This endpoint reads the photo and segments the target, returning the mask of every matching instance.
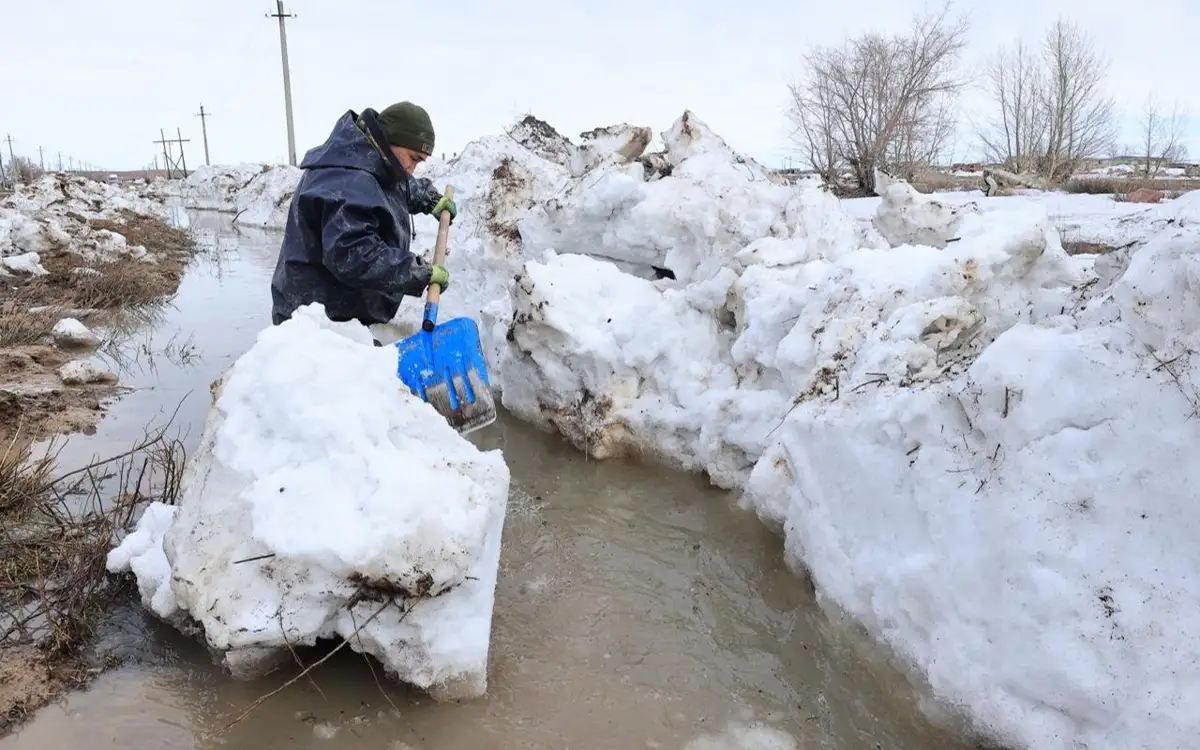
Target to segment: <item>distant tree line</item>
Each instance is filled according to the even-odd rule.
[[[1057,20],[1033,46],[1023,41],[997,51],[978,76],[964,73],[961,59],[967,46],[968,20],[953,15],[950,1],[936,10],[915,16],[908,31],[896,34],[865,33],[836,46],[816,48],[805,55],[800,78],[790,86],[788,114],[801,157],[829,183],[836,184],[847,174],[860,192],[873,192],[876,168],[906,178],[946,157],[958,128],[960,98],[972,87],[986,96],[986,116],[974,130],[984,159],[1013,172],[1031,174],[1054,183],[1068,179],[1085,161],[1117,152],[1117,127],[1114,100],[1103,91],[1109,64],[1085,30],[1068,20]],[[1187,158],[1182,139],[1184,118],[1176,106],[1167,111],[1152,93],[1145,103],[1137,144],[1125,147],[1126,154],[1138,156],[1138,173],[1152,178],[1168,163]]]

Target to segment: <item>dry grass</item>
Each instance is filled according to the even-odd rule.
[[[36,344],[51,331],[59,316],[52,310],[41,310],[32,313],[24,306],[18,308],[10,302],[0,307],[0,347],[9,347]]]
[[[28,446],[12,440],[0,466],[0,673],[22,675],[25,684],[19,692],[0,689],[0,735],[41,705],[66,689],[79,686],[96,673],[85,666],[86,648],[104,615],[118,597],[132,592],[129,579],[107,573],[107,555],[120,533],[130,528],[137,510],[152,499],[174,504],[178,496],[185,456],[180,441],[168,436],[167,425],[150,433],[131,449],[68,473],[52,476],[57,451],[52,447],[34,459]]]
[[[1171,196],[1191,190],[1200,189],[1200,180],[1186,179],[1151,179],[1129,178],[1110,178],[1104,177],[1088,178],[1084,177],[1070,180],[1063,185],[1062,189],[1069,193],[1080,194],[1092,194],[1124,196],[1137,189],[1146,188],[1163,192],[1165,196]]]
[[[980,190],[983,183],[982,175],[966,177],[931,171],[916,175],[911,183],[919,192],[926,193],[950,191]]]
[[[34,506],[43,496],[50,483],[54,465],[52,457],[45,455],[34,458],[28,441],[18,433],[0,446],[0,519],[7,523],[22,516],[25,510]]]
[[[79,254],[62,250],[44,255],[42,263],[50,275],[29,279],[17,289],[16,299],[27,306],[56,305],[67,307],[99,309],[130,308],[148,304],[174,293],[182,277],[183,271],[195,248],[194,241],[188,233],[154,217],[124,211],[118,220],[95,220],[87,222],[92,230],[107,230],[123,236],[129,245],[142,245],[155,256],[155,263],[124,256],[105,262],[91,261]]]

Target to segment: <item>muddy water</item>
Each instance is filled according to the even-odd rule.
[[[151,620],[137,607],[117,615],[101,646],[126,659],[125,665],[100,677],[91,688],[43,710],[19,732],[0,742],[2,750],[93,747],[297,749],[551,748],[565,750],[648,748],[774,750],[797,748],[962,748],[922,720],[904,680],[874,662],[865,661],[855,637],[825,619],[800,580],[785,568],[780,541],[752,516],[735,508],[730,497],[687,475],[624,463],[587,461],[553,439],[506,418],[476,438],[481,447],[501,447],[512,470],[513,486],[496,601],[489,695],[479,701],[437,705],[417,692],[376,680],[366,659],[340,653],[313,673],[314,681],[293,684],[225,733],[216,732],[260,696],[281,685],[294,671],[247,684],[223,677],[196,643]],[[134,441],[148,422],[163,421],[172,411],[194,447],[209,403],[208,384],[245,350],[268,320],[268,283],[278,239],[263,231],[234,234],[218,216],[193,215],[194,225],[215,231],[221,248],[187,274],[174,307],[133,347],[141,355],[126,363],[125,383],[140,389],[120,400],[94,436],[73,441],[65,455],[68,463],[111,452]]]

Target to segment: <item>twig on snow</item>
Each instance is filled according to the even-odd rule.
[[[360,651],[380,692],[398,716],[402,713],[385,690],[382,685],[371,663],[370,656],[364,651]],[[351,610],[350,615],[352,623],[356,626],[355,634],[359,642],[360,648],[365,648],[362,642],[353,612]]]
[[[261,555],[236,560],[231,563],[233,565],[269,559],[276,557],[276,553],[269,553]]]
[[[218,732],[225,732],[242,721],[253,713],[263,703],[309,675],[312,671],[330,659],[350,643],[351,639],[357,637],[362,630],[379,616],[389,606],[396,603],[392,600],[388,600],[381,606],[360,626],[327,654],[307,667],[299,674],[289,680],[279,687],[262,696],[256,700],[234,719],[222,727]],[[403,620],[412,610],[414,603],[407,608],[403,610],[399,621]]]
[[[299,657],[286,633],[282,618],[282,605],[276,612],[282,636],[295,661],[303,670],[302,675],[307,675],[308,671],[306,666]],[[321,696],[324,700],[329,701],[319,686],[309,675],[308,680]]]

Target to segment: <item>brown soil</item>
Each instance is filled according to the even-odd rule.
[[[102,412],[102,401],[118,392],[119,388],[109,385],[64,385],[56,371],[72,358],[71,354],[51,346],[27,345],[0,349],[0,442],[11,440],[19,431],[22,436],[36,438],[75,432],[92,433]]]
[[[20,722],[29,712],[46,703],[58,692],[55,685],[57,681],[45,661],[34,646],[20,646],[0,651],[0,732],[4,732],[10,725]]]

